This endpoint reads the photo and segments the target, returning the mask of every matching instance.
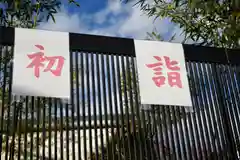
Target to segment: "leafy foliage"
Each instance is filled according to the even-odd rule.
[[[62,3],[60,0],[36,0],[35,4],[33,0],[14,0],[16,1],[8,0],[2,0],[1,2],[0,15],[0,24],[3,26],[19,27],[28,28],[32,28],[37,26],[40,22],[44,21],[48,21],[51,18],[55,23],[55,19],[54,16],[59,10]],[[69,0],[70,5],[72,3],[78,6],[80,5],[77,2],[73,0]]]
[[[153,3],[150,3],[146,0],[139,0],[136,4],[140,6],[142,11],[144,11],[147,15],[152,16],[156,18],[168,18],[174,23],[178,25],[182,30],[185,36],[184,41],[191,39],[195,42],[200,45],[214,46],[218,47],[239,48],[240,46],[240,2],[237,0],[230,1],[228,0],[207,0],[209,1],[201,0],[171,0],[173,1],[165,0],[154,0]]]
[[[173,41],[175,38],[176,34],[175,34],[169,39],[164,39],[161,34],[157,32],[156,28],[154,28],[152,32],[147,32],[147,36],[146,39],[148,40],[163,41]]]

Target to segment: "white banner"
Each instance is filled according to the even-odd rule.
[[[190,93],[186,70],[185,63],[184,53],[183,49],[182,44],[170,43],[166,42],[152,41],[134,40],[138,71],[139,77],[140,89],[141,103],[144,104],[169,105],[188,106],[192,106],[191,98]]]
[[[70,68],[69,37],[69,33],[38,30],[28,29],[24,29],[16,28],[15,31],[14,63],[13,68],[13,81],[12,88],[13,94],[35,96],[52,97],[65,98],[70,99]]]

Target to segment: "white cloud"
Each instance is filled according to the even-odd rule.
[[[71,15],[62,7],[60,11],[55,15],[55,19],[56,23],[55,23],[51,20],[48,21],[48,22],[40,24],[39,28],[44,29],[56,31],[71,32],[79,32],[81,30],[85,30],[86,28],[86,27],[82,21],[83,21],[81,17],[80,17],[76,14]]]
[[[105,8],[98,12],[93,15],[93,19],[96,23],[101,24],[107,21],[108,19],[108,17],[106,17],[110,14],[114,14],[112,15],[116,16],[122,13],[126,12],[126,9],[122,7],[122,3],[121,5],[120,1],[115,1],[109,0],[106,8]]]
[[[73,14],[69,14],[63,6],[62,11],[55,15],[56,23],[51,22],[43,23],[38,27],[42,29],[52,30],[82,33],[101,35],[111,36],[130,37],[138,39],[144,39],[146,36],[146,32],[151,32],[155,26],[161,34],[165,35],[168,31],[169,27],[163,20],[158,20],[154,22],[154,18],[150,18],[141,11],[139,7],[133,5],[133,3],[126,4],[122,4],[119,0],[109,0],[107,6],[98,12],[96,13],[91,13],[79,15],[77,13]],[[92,24],[99,25],[102,27],[95,27],[93,28]]]
[[[168,31],[168,27],[166,27],[164,21],[158,20],[154,22],[154,18],[150,17],[150,18],[144,14],[142,12],[139,8],[134,8],[131,13],[129,17],[124,21],[119,29],[120,34],[122,34],[122,36],[126,35],[131,36],[135,38],[139,38],[140,39],[145,38],[146,34],[146,32],[151,32],[155,26],[157,27],[160,33],[164,34]]]

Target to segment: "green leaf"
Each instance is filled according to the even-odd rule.
[[[69,4],[73,3],[74,4],[78,7],[80,7],[80,4],[74,0],[69,0]]]
[[[54,23],[56,23],[55,18],[53,15],[54,14],[50,14],[51,17]]]

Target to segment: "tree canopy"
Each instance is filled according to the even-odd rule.
[[[55,23],[55,19],[54,16],[58,11],[62,5],[62,1],[60,0],[9,0],[2,0],[0,3],[0,25],[3,26],[19,27],[30,28],[36,27],[40,22],[44,21],[48,21],[51,18]],[[68,4],[73,4],[79,6],[79,4],[74,0],[68,0]]]
[[[182,29],[184,37],[184,41],[191,39],[198,44],[208,46],[222,47],[231,48],[240,48],[240,1],[238,0],[180,0],[153,0],[151,4],[149,0],[137,0],[136,4],[140,6],[142,11],[143,11],[150,16],[158,19],[165,18],[169,18],[171,22],[177,25]],[[126,0],[129,1],[135,1],[133,0]]]

